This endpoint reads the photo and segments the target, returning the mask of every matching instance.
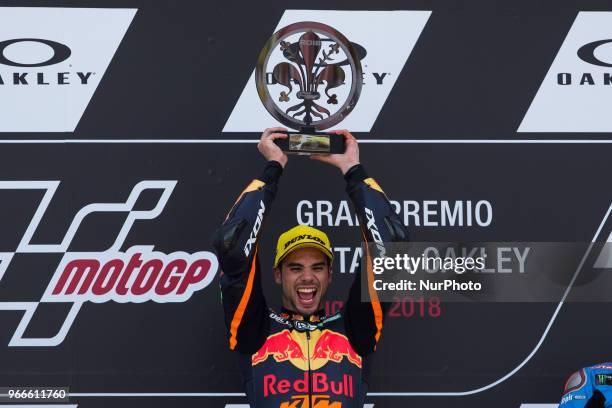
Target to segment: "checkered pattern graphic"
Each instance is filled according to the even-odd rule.
[[[76,214],[60,243],[52,244],[32,244],[31,241],[60,183],[59,181],[0,181],[0,190],[43,190],[44,194],[23,236],[14,252],[0,252],[0,281],[10,265],[15,253],[61,253],[68,254],[68,249],[84,219],[91,214],[103,212],[122,212],[128,214],[113,244],[104,252],[110,253],[119,251],[136,220],[152,220],[159,216],[165,207],[178,181],[168,180],[149,180],[140,182],[134,186],[126,202],[122,203],[94,203],[85,206]],[[8,346],[55,346],[61,344],[65,338],[81,307],[84,302],[80,301],[74,302],[63,323],[55,336],[48,338],[24,338],[23,335],[29,324],[38,306],[41,301],[25,301],[23,302],[0,302],[0,310],[17,311],[24,311],[23,316],[10,341]],[[161,190],[162,194],[153,209],[143,211],[133,209],[138,199],[143,192],[151,189]]]

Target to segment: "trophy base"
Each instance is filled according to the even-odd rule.
[[[276,139],[275,142],[283,151],[289,154],[309,155],[314,154],[342,154],[345,150],[345,140],[343,135],[320,132],[308,131],[302,131],[298,132],[283,132],[288,135],[288,139]]]

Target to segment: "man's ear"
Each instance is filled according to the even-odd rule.
[[[282,284],[282,280],[281,269],[277,267],[276,267],[274,268],[273,269],[274,275],[274,279],[277,284]]]
[[[332,281],[332,277],[333,273],[332,275],[333,268],[331,263],[329,263],[328,265],[329,271],[328,269],[328,274],[329,278],[328,283],[331,283]]]

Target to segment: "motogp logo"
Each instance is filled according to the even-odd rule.
[[[64,341],[84,302],[102,303],[112,301],[120,303],[137,303],[152,301],[159,303],[188,301],[192,294],[209,285],[218,270],[218,261],[215,255],[207,251],[193,253],[177,252],[166,254],[154,250],[154,245],[139,245],[128,248],[125,252],[120,251],[136,220],[151,220],[157,218],[164,209],[177,182],[164,180],[152,180],[139,182],[133,188],[125,203],[95,203],[84,206],[77,212],[60,243],[52,244],[31,244],[32,240],[59,185],[60,181],[0,181],[0,190],[43,190],[44,194],[23,236],[14,252],[0,252],[0,281],[8,269],[15,254],[22,253],[58,253],[63,255],[52,276],[41,299],[37,301],[0,301],[0,310],[23,311],[23,316],[10,341],[8,346],[57,346]],[[108,249],[98,252],[68,252],[69,248],[82,222],[90,215],[111,212],[126,216],[114,242]],[[57,334],[48,338],[25,338],[24,335],[40,303],[68,303],[72,305]],[[151,210],[136,210],[136,204],[141,194],[150,190],[161,191],[161,196]]]

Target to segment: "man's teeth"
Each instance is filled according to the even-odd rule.
[[[316,288],[300,288],[299,287],[298,292],[303,293],[311,293],[316,291]]]

